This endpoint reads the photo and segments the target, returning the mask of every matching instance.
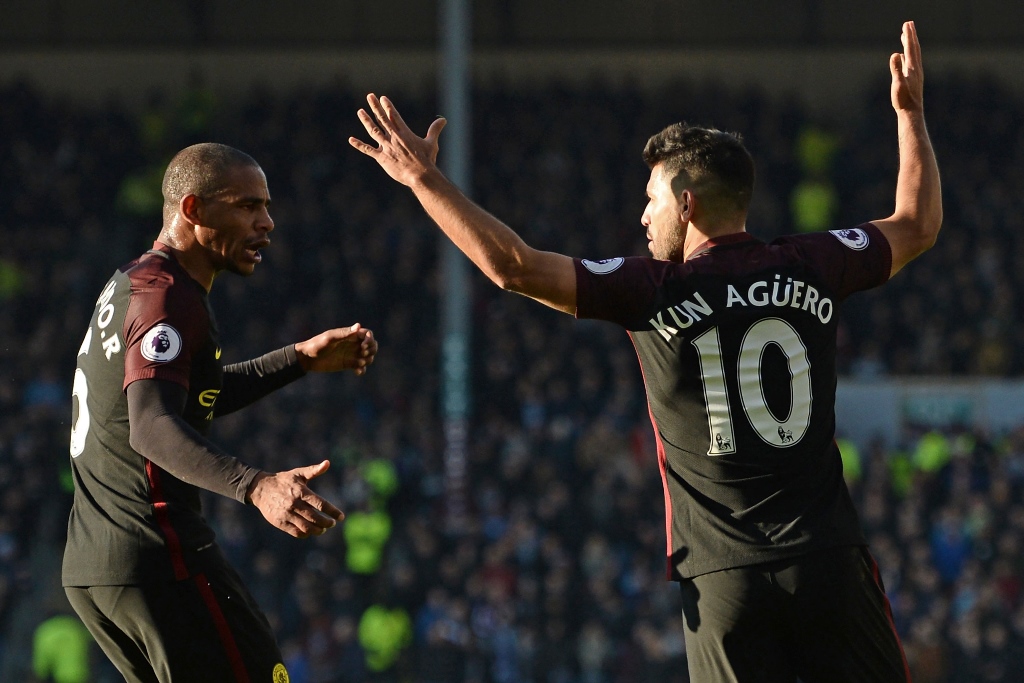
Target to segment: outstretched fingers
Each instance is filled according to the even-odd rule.
[[[306,517],[293,510],[288,510],[279,516],[267,517],[267,520],[280,530],[295,538],[305,538],[311,535],[319,535],[325,532],[326,528],[321,527]]]
[[[355,137],[349,137],[348,141],[351,146],[360,152],[371,157],[376,157],[380,150],[380,148],[369,144]]]
[[[388,122],[392,124],[395,129],[398,129],[403,127],[408,128],[402,117],[395,106],[387,96],[382,96],[379,102],[387,118]]]
[[[344,519],[344,513],[338,508],[325,499],[311,492],[302,502],[319,516],[332,522],[329,526],[333,526],[333,521],[340,521]]]
[[[296,504],[296,507],[307,507],[338,521],[344,517],[343,512],[324,498],[318,495],[311,490],[304,487],[304,493]],[[324,474],[330,467],[330,460],[324,460],[318,464],[298,469],[299,476],[307,482]]]
[[[411,131],[389,98],[385,97],[379,98],[371,92],[367,97],[368,110],[359,110],[358,117],[371,137],[373,142],[367,143],[355,138],[349,138],[350,144],[356,149],[376,160],[392,179],[410,187],[433,171],[438,151],[437,138],[445,123],[443,119],[436,120],[430,127],[426,138],[422,138]]]
[[[357,113],[358,118],[371,138],[380,145],[387,141],[389,137],[388,132],[380,126],[374,118],[364,109],[359,109]]]
[[[308,490],[304,495],[294,500],[274,522],[275,526],[292,536],[299,538],[303,538],[313,535],[321,535],[344,519],[343,512],[325,500]]]
[[[373,145],[353,136],[348,137],[348,141],[351,146],[362,153],[376,159],[381,152],[381,147],[386,139],[383,132],[375,123],[365,110],[361,109],[357,113],[358,118],[371,137],[378,145]]]
[[[374,116],[387,134],[391,134],[394,130],[394,123],[378,97],[374,93],[367,94],[367,102]]]
[[[920,76],[922,65],[921,47],[914,22],[909,21],[904,23],[901,37],[901,41],[903,45],[903,52],[901,56],[901,72],[904,77],[909,77],[912,73],[917,72]]]
[[[904,24],[902,39],[905,55],[904,66],[906,70],[920,69],[921,65],[921,49],[914,22],[909,21]]]
[[[902,61],[902,70],[904,75],[907,75],[912,66],[911,42],[911,38],[909,22],[904,24],[901,36],[901,41],[903,46]]]
[[[293,509],[292,523],[310,533],[314,533],[319,534],[336,525],[338,518],[332,516],[318,510],[312,505],[305,501],[297,501]]]

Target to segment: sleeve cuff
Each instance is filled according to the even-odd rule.
[[[236,489],[236,499],[243,504],[248,505],[252,503],[247,499],[249,488],[253,480],[260,471],[257,467],[249,467],[241,478]]]

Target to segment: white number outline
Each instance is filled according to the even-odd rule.
[[[780,318],[770,317],[754,322],[744,333],[737,358],[736,377],[740,392],[740,404],[751,427],[765,443],[776,448],[789,448],[799,444],[809,428],[813,404],[813,393],[807,349],[796,329]],[[737,449],[718,328],[712,327],[691,341],[698,353],[707,412],[710,438],[708,456],[736,453]],[[790,376],[790,411],[784,420],[778,420],[767,406],[761,381],[761,366],[765,349],[773,343],[785,356]]]
[[[70,453],[72,458],[76,458],[84,452],[86,439],[91,421],[88,406],[88,385],[86,377],[81,368],[76,368],[74,379],[72,396],[78,399],[78,417],[72,425],[70,443]]]
[[[717,327],[712,327],[691,342],[697,349],[701,367],[702,382],[707,409],[710,440],[708,455],[719,455],[736,453],[735,440],[720,340]]]
[[[73,385],[72,398],[78,400],[78,416],[72,425],[69,447],[71,457],[76,458],[84,452],[86,440],[91,423],[91,418],[88,406],[88,380],[82,368],[76,368]],[[101,330],[107,327],[113,318],[114,308],[110,302],[117,285],[117,280],[110,280],[101,293],[96,303],[99,310],[96,316],[97,325]],[[105,350],[107,360],[110,360],[112,354],[120,351],[120,343],[115,332],[113,336],[102,342],[101,346]],[[93,329],[90,324],[77,355],[87,355],[91,348]]]

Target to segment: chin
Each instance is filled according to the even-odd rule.
[[[229,272],[245,277],[251,276],[254,272],[256,264],[250,263],[240,263],[231,262],[226,269]]]

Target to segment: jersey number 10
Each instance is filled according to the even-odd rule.
[[[736,368],[741,406],[754,431],[766,443],[777,448],[787,448],[799,443],[809,427],[812,402],[810,367],[806,347],[796,330],[788,323],[778,318],[765,318],[753,324],[745,333],[740,346]],[[710,434],[709,455],[724,455],[738,452],[718,327],[712,327],[691,342],[699,353]],[[790,375],[790,410],[784,420],[777,419],[767,405],[761,379],[761,366],[765,349],[772,344],[776,345],[786,358]]]

